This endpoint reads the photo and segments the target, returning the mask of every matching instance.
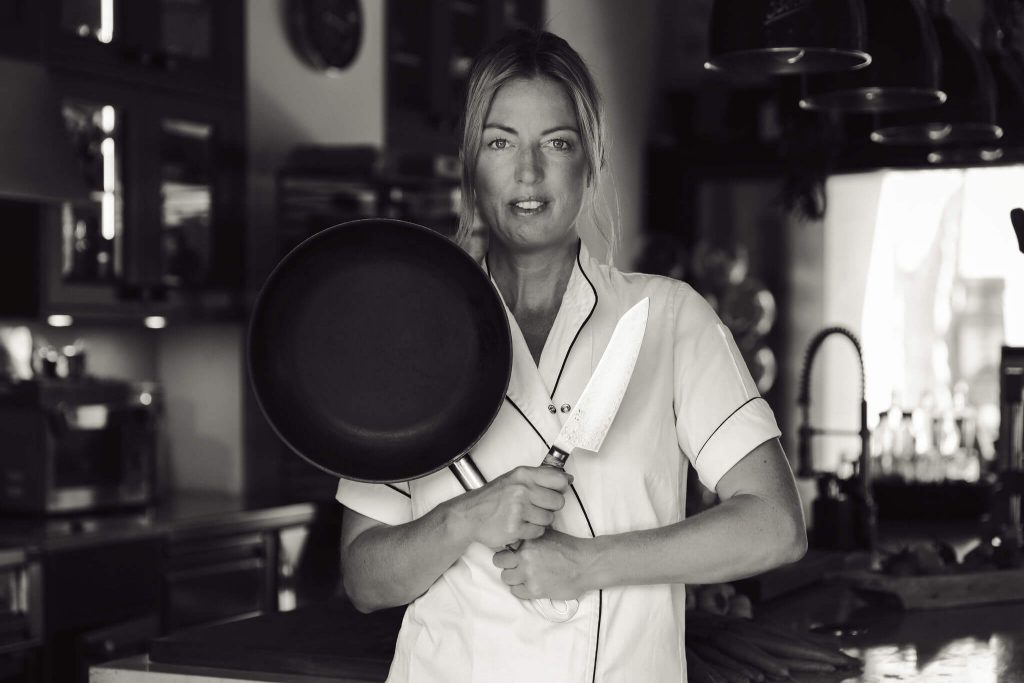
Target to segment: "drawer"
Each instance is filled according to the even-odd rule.
[[[263,533],[248,533],[175,542],[166,547],[164,582],[164,625],[167,632],[193,626],[215,623],[271,611],[276,608],[275,591],[276,565],[271,538]]]

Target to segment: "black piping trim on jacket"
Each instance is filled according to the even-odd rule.
[[[578,242],[576,261],[581,273],[591,288],[595,298],[594,304],[583,322],[578,329],[565,355],[553,388],[550,396],[553,397],[557,389],[571,351],[582,331],[591,318],[599,300],[595,287],[583,268],[580,256],[583,241]],[[600,634],[603,606],[603,590],[599,588],[598,622],[595,640],[594,665],[592,681],[596,681],[598,655],[600,647]],[[525,420],[544,444],[546,449],[550,447],[545,438],[523,411],[507,394],[505,398]],[[574,486],[570,484],[571,489],[579,504],[592,537],[596,536],[592,523],[580,497]],[[489,265],[485,254],[485,264]]]
[[[597,662],[600,639],[600,634],[603,606],[603,589],[599,589],[598,621],[595,642],[594,664],[592,678],[592,682],[596,682]],[[571,483],[570,487],[574,494],[578,502],[583,513],[592,537],[596,537],[593,527],[582,501],[577,491]]]
[[[599,300],[595,287],[583,268],[580,256],[581,255],[582,241],[578,241],[576,260],[580,271],[584,278],[590,286],[595,298],[594,304],[584,321],[577,330],[575,335],[565,355],[553,388],[551,392],[551,397],[553,398],[558,386],[569,356],[573,347],[587,323],[591,318]]]
[[[704,448],[722,426],[735,414],[752,401],[762,398],[761,396],[756,396],[749,399],[739,406],[722,421],[708,437],[698,451],[696,456],[694,459],[695,463],[700,456]]]
[[[398,487],[389,483],[385,485],[410,499],[411,499],[411,494]]]
[[[603,589],[599,589],[598,620],[597,630],[595,640],[595,646],[593,676],[592,681],[596,681],[597,662],[600,645],[600,633],[603,608]],[[512,399],[506,395],[505,399],[507,400],[531,427],[542,442],[546,448],[550,448],[546,440],[532,422]],[[592,536],[596,538],[596,534],[586,509],[578,492],[572,484],[569,485],[580,506],[589,530]]]
[[[545,448],[549,448],[548,444],[541,433],[515,402],[506,394],[505,399],[508,403],[514,407],[515,409],[531,427],[535,433],[545,445]]]
[[[595,640],[595,644],[594,665],[592,679],[592,683],[596,683],[597,664],[599,647],[602,614],[603,600],[603,590],[599,588],[598,622]]]

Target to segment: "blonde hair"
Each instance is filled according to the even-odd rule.
[[[468,244],[476,216],[476,161],[482,142],[484,124],[494,97],[499,88],[510,80],[543,77],[563,85],[573,104],[580,132],[582,147],[587,163],[587,191],[583,202],[596,230],[607,241],[609,262],[619,245],[618,221],[612,217],[607,201],[600,201],[608,172],[605,154],[606,134],[600,95],[590,72],[580,56],[565,40],[549,32],[520,29],[512,32],[483,51],[476,59],[469,75],[462,125],[462,142],[460,148],[462,167],[462,200],[456,241],[464,247]],[[611,193],[613,203],[615,192],[613,187]]]

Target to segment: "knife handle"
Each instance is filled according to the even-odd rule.
[[[552,444],[541,465],[542,466],[550,467],[564,471],[564,466],[569,454]],[[505,546],[506,549],[513,552],[517,551],[522,544],[523,540],[518,540]]]
[[[535,599],[530,602],[537,612],[550,621],[560,623],[567,621],[575,615],[579,608],[579,601],[575,599],[569,600]],[[564,471],[564,464],[570,455],[553,444],[544,459],[541,466],[550,467]],[[521,546],[523,541],[519,540],[504,547],[515,553]]]
[[[552,445],[545,457],[541,465],[563,470],[565,463],[569,456],[569,454],[556,445]]]

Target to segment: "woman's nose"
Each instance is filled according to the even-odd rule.
[[[515,181],[526,184],[533,184],[538,182],[543,179],[542,159],[539,150],[531,148],[524,148],[519,151],[516,157],[516,172]]]

